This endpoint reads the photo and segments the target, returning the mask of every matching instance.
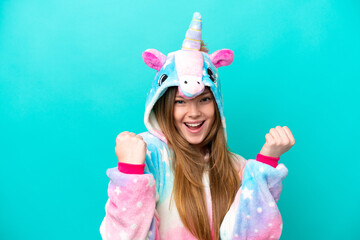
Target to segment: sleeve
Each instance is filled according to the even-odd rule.
[[[159,218],[155,208],[157,195],[155,179],[152,173],[146,172],[143,174],[133,174],[120,172],[118,167],[107,169],[107,175],[110,180],[108,187],[108,200],[105,207],[106,214],[100,226],[100,233],[103,240],[118,239],[159,239]],[[153,145],[148,144],[147,156],[145,161],[146,165],[145,169],[152,168],[152,164],[151,157],[154,156],[148,148]]]
[[[236,195],[234,202],[225,216],[220,229],[220,236],[222,240],[229,239],[279,239],[281,234],[283,225],[281,216],[277,204],[282,188],[282,180],[287,176],[288,172],[287,168],[282,164],[277,165],[276,168],[264,163],[254,160],[247,160],[243,169],[241,186]]]

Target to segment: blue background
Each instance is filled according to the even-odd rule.
[[[126,130],[138,133],[145,131],[143,120],[145,97],[156,71],[143,64],[141,54],[145,49],[154,48],[166,53],[180,49],[193,12],[199,11],[203,18],[203,38],[212,52],[224,48],[231,48],[235,54],[234,64],[219,69],[223,90],[230,148],[247,159],[256,157],[265,141],[264,136],[273,126],[289,126],[295,137],[296,145],[280,159],[290,170],[278,205],[284,220],[283,239],[360,239],[358,217],[360,213],[359,196],[359,150],[360,1],[308,0],[184,1],[47,0],[2,0],[0,4],[0,238],[5,240],[24,239],[100,239],[99,227],[104,216],[108,181],[105,170],[117,164],[114,148],[117,134]]]

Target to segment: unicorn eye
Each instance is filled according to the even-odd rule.
[[[215,75],[211,69],[212,68],[207,68],[207,72],[208,74],[210,79],[214,82],[216,81],[215,76]]]
[[[166,74],[162,74],[164,75],[160,75],[162,76],[160,77],[158,83],[160,87],[163,83],[168,77]]]

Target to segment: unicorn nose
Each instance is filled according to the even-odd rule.
[[[205,87],[202,81],[202,77],[190,76],[185,76],[187,75],[183,76],[179,80],[180,84],[180,88],[183,94],[187,97],[194,97],[202,93]]]

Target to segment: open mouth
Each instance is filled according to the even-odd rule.
[[[187,126],[186,127],[192,130],[195,130],[201,128],[205,121],[204,119],[204,121],[196,123],[183,123]]]

